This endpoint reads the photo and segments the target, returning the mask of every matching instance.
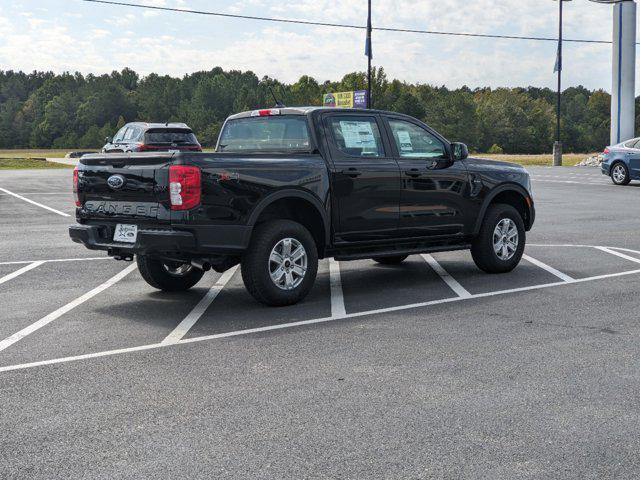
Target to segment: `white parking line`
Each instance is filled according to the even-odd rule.
[[[594,247],[602,251],[619,257],[636,263],[640,263],[640,259],[618,252],[606,247],[598,246],[600,247]]]
[[[19,370],[41,366],[57,364],[134,352],[149,350],[172,346],[246,335],[257,333],[338,321],[384,313],[389,313],[424,307],[503,295],[507,294],[531,291],[560,286],[572,285],[599,280],[640,274],[640,269],[630,271],[607,274],[577,279],[569,283],[563,281],[518,288],[496,291],[477,294],[473,294],[469,297],[455,297],[413,304],[347,314],[341,317],[329,317],[288,323],[235,331],[180,340],[173,344],[158,343],[81,355],[0,367],[0,372],[5,372]]]
[[[598,182],[600,183],[592,182],[571,181],[567,180],[555,180],[539,179],[532,176],[532,180],[536,182],[547,183],[561,183],[566,184],[583,185],[600,186],[604,186],[608,187],[613,184],[611,184],[608,182]]]
[[[470,292],[469,292],[456,280],[438,263],[432,255],[428,254],[422,254],[423,258],[429,265],[441,278],[458,296],[464,298],[468,298],[472,296]]]
[[[523,258],[534,265],[538,266],[538,267],[543,269],[557,277],[565,282],[570,283],[575,281],[575,279],[568,275],[530,256],[523,253]]]
[[[0,191],[2,191],[17,198],[47,210],[62,216],[66,217],[70,217],[71,215],[60,211],[39,203],[20,195],[0,187]]]
[[[341,318],[345,316],[346,312],[344,301],[339,262],[332,258],[329,259],[330,279],[331,309],[331,318]]]
[[[67,262],[89,261],[106,260],[112,260],[112,257],[104,256],[106,257],[96,257],[74,258],[57,259],[41,260],[15,261],[1,262],[0,261],[0,265],[11,265],[28,264],[33,263],[37,261],[41,261],[44,263]]]
[[[25,266],[1,278],[0,279],[0,284],[4,283],[25,273],[45,263],[44,261],[36,261]]]
[[[175,344],[184,337],[200,318],[233,276],[239,267],[235,266],[222,274],[216,283],[211,287],[200,301],[188,314],[181,322],[161,343],[164,344]]]
[[[136,263],[129,266],[102,284],[37,321],[12,335],[0,341],[0,352],[34,332],[47,325],[61,316],[95,296],[118,282],[131,272],[137,268]]]

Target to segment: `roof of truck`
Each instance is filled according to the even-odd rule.
[[[275,107],[242,112],[229,116],[227,120],[231,120],[241,118],[254,117],[261,116],[259,112],[274,111],[279,111],[274,115],[306,115],[312,112],[321,110],[324,111],[338,111],[370,113],[397,113],[371,109],[350,108],[315,106],[298,106],[296,107]]]

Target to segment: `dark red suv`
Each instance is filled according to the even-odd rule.
[[[120,129],[113,138],[105,138],[106,143],[102,149],[103,153],[142,152],[147,151],[202,151],[201,146],[192,130],[185,123],[155,123],[133,122],[127,124]]]

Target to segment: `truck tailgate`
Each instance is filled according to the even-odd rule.
[[[140,221],[149,220],[170,222],[168,182],[168,168],[174,153],[147,153],[130,155],[125,154],[93,155],[82,157],[79,167],[78,178],[78,194],[83,205],[80,212],[81,217],[93,219],[133,220]]]

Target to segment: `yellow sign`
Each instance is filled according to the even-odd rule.
[[[324,94],[323,97],[323,105],[327,107],[357,108],[366,108],[366,91],[350,91],[348,92],[340,92]]]

